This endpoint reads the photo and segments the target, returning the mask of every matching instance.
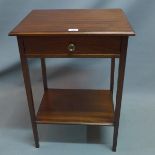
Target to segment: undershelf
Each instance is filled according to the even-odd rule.
[[[46,124],[76,124],[95,125],[113,125],[114,112],[113,111],[113,104],[111,92],[108,90],[97,90],[77,89],[47,89],[44,93],[38,112],[36,117],[36,121],[37,123]]]

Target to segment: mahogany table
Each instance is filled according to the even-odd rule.
[[[128,38],[130,36],[134,36],[135,34],[122,10],[120,9],[75,9],[69,10],[33,10],[8,34],[11,36],[17,36],[22,69],[27,97],[31,120],[35,143],[35,147],[39,148],[39,142],[37,124],[72,124],[95,125],[108,125],[114,127],[113,142],[112,150],[116,151],[118,133],[121,105],[125,67],[127,50]],[[110,88],[106,90],[70,89],[54,89],[48,88],[47,82],[45,58],[52,58],[111,58],[111,71]],[[31,86],[28,63],[27,58],[40,58],[41,62],[44,92],[39,109],[36,114],[35,111]],[[115,58],[119,59],[118,81],[117,85],[116,104],[113,104],[114,73],[115,67]]]

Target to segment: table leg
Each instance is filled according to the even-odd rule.
[[[32,92],[31,83],[30,79],[29,70],[28,66],[27,59],[24,55],[24,49],[22,41],[20,38],[16,38],[18,39],[18,42],[20,54],[21,63],[23,75],[25,87],[26,93],[27,95],[28,105],[30,113],[31,121],[33,132],[35,143],[36,148],[39,148],[39,140],[37,127],[36,120],[34,105],[33,97]]]
[[[45,58],[41,58],[41,62],[42,74],[43,81],[44,91],[47,90],[48,86],[47,85],[47,78],[46,69],[46,65]]]
[[[118,80],[117,87],[116,102],[115,110],[114,119],[114,130],[113,141],[113,145],[112,150],[115,151],[116,151],[117,143],[118,134],[119,122],[120,117],[121,105],[122,98],[123,86],[125,72],[126,58],[127,49],[128,37],[124,37],[122,40],[121,51],[119,62]]]
[[[113,97],[114,82],[114,78],[115,66],[115,58],[111,58],[111,72],[110,85],[110,90]]]

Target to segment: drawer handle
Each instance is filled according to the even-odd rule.
[[[71,52],[75,51],[76,47],[73,43],[70,43],[68,46],[68,50]]]

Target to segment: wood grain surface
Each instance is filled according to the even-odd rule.
[[[76,55],[80,54],[82,55],[93,54],[91,55],[100,54],[114,54],[118,55],[120,54],[121,40],[123,38],[116,36],[115,37],[103,36],[98,37],[96,36],[92,37],[84,36],[83,37],[79,36],[80,37],[76,36],[75,37],[71,36],[58,37],[40,36],[39,37],[35,36],[36,37],[24,36],[26,37],[22,37],[24,44],[25,50],[25,54],[32,55],[49,55],[47,54],[56,55],[54,54],[62,56],[61,55],[65,54],[69,56],[72,55]],[[75,46],[75,50],[73,51],[69,51],[68,47],[71,43],[72,44]]]
[[[112,98],[111,94],[109,90],[99,90],[67,89],[49,89],[45,91],[40,107],[37,114],[37,123],[43,123],[74,124],[80,124],[99,125],[112,125],[113,123],[114,112],[113,111]]]
[[[34,10],[29,13],[9,34],[10,35],[20,35],[24,36],[27,35],[33,36],[44,35],[62,35],[66,34],[87,35],[120,35],[118,36],[125,35],[130,36],[135,34],[126,17],[124,13],[121,9],[71,9],[65,10]],[[69,32],[68,29],[78,29],[78,31],[76,32]]]

